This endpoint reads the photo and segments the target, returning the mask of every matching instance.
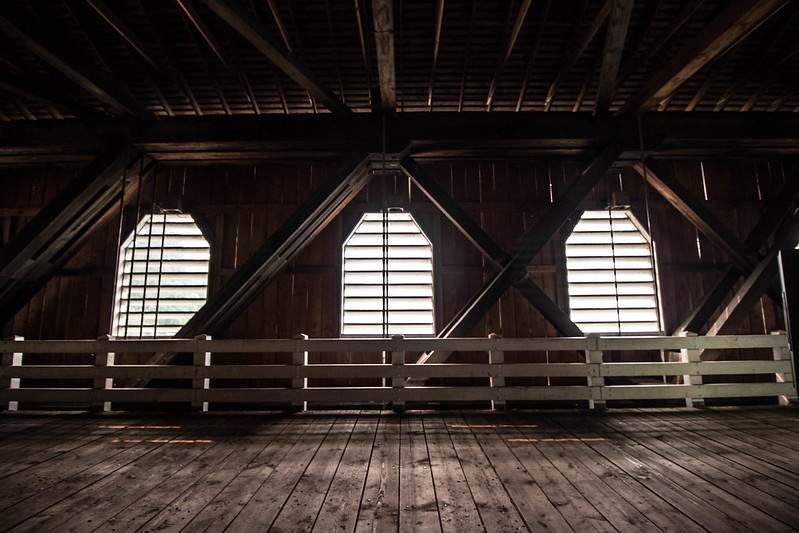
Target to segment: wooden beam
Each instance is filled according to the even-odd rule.
[[[614,163],[621,153],[621,149],[616,145],[610,145],[603,150],[576,178],[567,190],[522,238],[519,244],[501,270],[492,276],[437,336],[441,338],[468,336],[474,327],[508,288],[518,279],[523,279],[527,276],[526,267],[569,218]],[[424,353],[420,357],[417,363],[434,362],[443,362],[449,354]]]
[[[614,0],[608,23],[602,57],[595,109],[593,114],[601,114],[608,110],[616,90],[616,81],[623,53],[633,6],[633,0]]]
[[[481,251],[495,270],[500,271],[510,258],[481,227],[432,179],[424,171],[411,157],[405,157],[400,162],[400,167],[430,200],[477,249]],[[563,336],[582,336],[582,331],[555,302],[528,277],[513,280],[513,285]]]
[[[92,228],[112,210],[118,207],[120,194],[138,180],[138,170],[148,174],[154,167],[152,160],[143,165],[143,154],[122,141],[112,145],[102,153],[74,180],[32,219],[8,244],[0,249],[0,324],[7,322],[47,281],[90,235]]]
[[[549,111],[558,88],[577,62],[596,35],[610,14],[612,6],[614,0],[606,0],[587,30],[582,40],[573,52],[567,56],[561,64],[560,68],[548,91],[544,104],[545,111]]]
[[[331,112],[341,115],[349,115],[353,112],[334,94],[327,88],[284,46],[262,25],[235,0],[201,0],[212,10],[224,20],[285,73],[307,91],[311,95],[327,107]]]
[[[46,105],[55,107],[65,112],[80,118],[91,119],[101,119],[104,115],[100,112],[83,105],[67,96],[63,91],[54,91],[49,84],[45,85],[36,81],[27,79],[17,75],[3,68],[0,72],[0,88],[17,95],[40,102]]]
[[[136,35],[114,12],[103,0],[86,0],[89,5],[104,19],[108,22],[109,25],[146,61],[156,70],[160,72],[160,68],[157,62],[153,58],[139,38]]]
[[[706,335],[712,336],[733,334],[741,324],[756,303],[778,275],[777,257],[781,249],[794,248],[799,240],[799,213],[794,213],[792,217],[786,221],[780,235],[775,241],[769,251],[734,295],[726,307],[710,327]],[[718,354],[713,351],[705,351],[702,355],[703,360],[709,360],[717,358]]]
[[[754,251],[761,249],[772,235],[783,222],[794,210],[799,200],[799,177],[795,173],[786,179],[786,184],[780,192],[771,203],[766,211],[744,241],[744,245],[747,250]],[[718,308],[740,278],[742,274],[737,269],[730,265],[724,270],[711,288],[703,296],[672,334],[677,335],[685,331],[699,333],[717,308]]]
[[[12,5],[4,5],[0,18],[0,31],[21,44],[43,61],[61,73],[83,89],[96,97],[115,114],[137,117],[143,119],[153,119],[152,113],[139,103],[123,88],[106,77],[102,72],[80,59],[79,55],[66,43],[62,41],[40,21]]]
[[[394,112],[396,108],[396,79],[393,13],[393,0],[372,0],[372,8],[374,23],[378,70],[381,101],[380,106],[382,110]]]
[[[440,42],[440,37],[443,25],[443,16],[445,0],[436,0],[436,3],[435,14],[436,12],[434,39],[433,56],[428,93],[428,107],[432,112],[432,107],[434,88],[435,78]]]
[[[641,162],[633,163],[633,168],[644,177],[648,183],[717,246],[725,252],[739,271],[745,274],[750,274],[756,262],[750,255],[744,244],[723,225],[716,217],[691,195],[689,191],[664,169],[655,162],[650,160],[643,166]]]
[[[485,106],[490,110],[499,79],[510,56],[514,47],[522,26],[526,18],[532,0],[522,0],[513,28],[505,44],[504,53],[500,57],[490,84]]]
[[[239,267],[225,284],[210,297],[205,305],[181,328],[175,337],[193,337],[200,334],[218,335],[239,315],[259,292],[333,219],[366,184],[370,177],[370,160],[366,152],[356,151],[286,220],[246,262]]]
[[[683,51],[649,76],[643,87],[630,97],[622,109],[621,113],[636,112],[646,112],[657,107],[661,101],[672,95],[681,85],[712,60],[736,45],[789,2],[786,0],[762,0],[755,2],[748,0],[733,0],[699,34],[695,39],[684,47]]]

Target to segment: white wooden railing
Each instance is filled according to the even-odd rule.
[[[109,410],[113,403],[189,402],[197,409],[207,410],[209,404],[252,404],[277,403],[301,409],[309,402],[329,405],[343,403],[390,403],[399,411],[409,402],[442,402],[489,401],[499,409],[508,401],[531,402],[584,401],[592,408],[603,407],[611,400],[684,399],[687,405],[701,406],[705,398],[778,397],[781,403],[796,402],[797,394],[793,365],[785,334],[774,335],[651,337],[512,338],[404,339],[308,339],[304,336],[277,340],[213,340],[204,335],[193,339],[143,340],[24,340],[18,337],[0,342],[0,406],[17,409],[19,404],[69,405]],[[451,352],[484,352],[486,364],[405,364],[405,352],[419,353],[432,350]],[[114,365],[115,353],[184,353],[193,353],[194,365]],[[585,363],[503,363],[506,352],[542,352],[584,352]],[[308,353],[363,352],[382,353],[383,364],[308,364]],[[276,353],[288,354],[287,364],[215,364],[215,354]],[[37,365],[24,362],[29,354],[93,354],[94,365]],[[568,377],[584,384],[540,386],[505,386],[506,377]],[[658,353],[657,362],[603,362],[603,353],[611,351],[652,351]],[[213,380],[286,379],[286,387],[258,388],[219,388]],[[383,386],[365,387],[317,387],[308,381],[321,378],[374,379]],[[750,349],[759,359],[701,361],[702,350],[732,350]],[[434,378],[488,378],[487,386],[424,386],[417,383]],[[190,381],[191,388],[152,388],[124,386],[133,382],[144,383],[153,379]],[[85,387],[27,387],[26,380],[84,380]],[[660,376],[660,381],[650,380],[648,384],[619,385],[606,382],[606,378]],[[738,376],[730,382],[703,383],[703,376]]]

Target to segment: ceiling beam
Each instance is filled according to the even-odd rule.
[[[231,324],[260,292],[309,242],[313,240],[365,185],[370,180],[370,160],[366,152],[356,151],[299,207],[233,274],[216,292],[209,297],[205,305],[181,328],[175,337],[188,338],[201,334],[217,335]]]
[[[156,70],[160,72],[160,68],[139,38],[136,35],[124,22],[103,0],[86,0],[89,5],[110,25],[140,56]]]
[[[324,105],[332,112],[339,115],[349,115],[353,112],[341,100],[319,81],[313,73],[304,65],[276,38],[235,0],[202,0],[207,6],[225,21],[286,74],[307,91],[312,96]]]
[[[443,25],[443,16],[445,0],[436,0],[435,15],[436,13],[435,24],[433,55],[428,93],[428,108],[432,111],[434,87],[437,63],[440,44],[440,38]]]
[[[481,227],[410,157],[405,156],[400,162],[400,167],[430,200],[477,249],[486,257],[493,268],[500,272],[510,258]],[[513,280],[513,286],[564,336],[583,336],[582,331],[556,303],[528,277]]]
[[[122,141],[107,148],[46,206],[8,243],[0,249],[0,324],[8,322],[71,256],[81,242],[85,242],[96,223],[119,205],[120,195],[138,182],[138,176],[149,173],[154,168],[154,161],[143,161],[143,154]]]
[[[621,149],[615,145],[610,145],[603,150],[576,178],[565,192],[524,236],[501,270],[494,274],[458,313],[450,320],[449,324],[440,331],[437,337],[442,338],[469,336],[471,331],[515,280],[527,277],[526,267],[570,217],[614,163],[621,153]],[[443,362],[449,354],[437,352],[428,352],[420,356],[416,363],[435,362]]]
[[[614,0],[611,12],[609,17],[600,70],[599,84],[594,113],[599,114],[605,113],[609,108],[616,90],[616,81],[621,62],[633,7],[633,0]]]
[[[632,95],[623,107],[620,113],[645,112],[654,109],[664,100],[672,95],[678,88],[712,60],[733,47],[787,4],[789,0],[733,0],[706,26],[692,42],[686,44],[682,52],[649,75],[642,88]]]
[[[784,187],[770,204],[766,211],[744,241],[744,245],[749,251],[761,249],[787,217],[794,211],[799,199],[799,176],[795,172],[788,177]],[[707,291],[674,331],[672,335],[678,335],[683,332],[692,332],[699,333],[733,288],[742,275],[739,271],[731,265],[726,267],[711,288]]]
[[[79,55],[66,43],[57,37],[54,32],[34,17],[11,5],[4,5],[0,15],[0,30],[12,39],[18,42],[43,61],[61,73],[84,90],[97,98],[115,114],[125,116],[132,116],[146,120],[154,118],[152,113],[139,103],[123,88],[106,77],[102,72],[80,59]]]
[[[374,22],[375,40],[377,55],[377,64],[379,77],[380,97],[380,108],[385,111],[394,112],[396,108],[396,80],[395,57],[395,46],[393,16],[393,0],[372,0],[372,9]]]

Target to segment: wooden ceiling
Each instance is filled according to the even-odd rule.
[[[132,117],[149,120],[173,116],[366,113],[378,107],[398,112],[577,112],[624,115],[645,112],[738,112],[794,113],[799,111],[799,0],[638,0],[511,0],[507,2],[424,0],[4,0],[0,14],[0,121],[19,121]]]

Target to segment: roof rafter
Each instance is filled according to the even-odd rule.
[[[394,112],[396,108],[396,84],[395,51],[393,13],[393,0],[372,0],[372,6],[375,34],[375,42],[377,53],[377,64],[379,77],[380,97],[380,106],[382,110]]]
[[[755,2],[748,0],[733,0],[718,16],[705,27],[703,31],[676,56],[650,75],[642,87],[630,97],[620,112],[644,112],[655,108],[664,100],[668,98],[685,82],[716,57],[733,47],[788,3],[789,0],[762,0]]]
[[[334,113],[342,115],[349,115],[353,112],[335,95],[328,89],[287,49],[276,39],[250,14],[235,0],[201,0],[212,10],[238,32],[279,68]]]
[[[523,0],[517,13],[513,27],[505,45],[504,53],[500,56],[492,79],[489,88],[488,94],[486,100],[486,106],[490,109],[499,79],[511,54],[514,47],[522,26],[526,18],[532,0]]]
[[[86,91],[93,95],[116,114],[133,116],[144,119],[153,119],[152,113],[138,102],[123,88],[109,80],[103,73],[81,59],[76,52],[39,21],[11,5],[6,5],[0,15],[0,31],[22,44],[38,57]]]
[[[609,17],[600,70],[599,84],[594,112],[596,114],[606,112],[610,105],[616,89],[617,74],[620,67],[623,52],[633,8],[633,0],[614,0],[611,12]]]

